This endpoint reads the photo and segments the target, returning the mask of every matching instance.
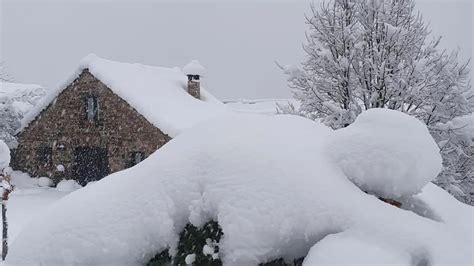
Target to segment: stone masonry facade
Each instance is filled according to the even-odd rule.
[[[171,138],[153,125],[125,101],[85,69],[72,83],[68,85],[48,107],[17,136],[19,144],[14,153],[12,165],[15,169],[27,172],[34,176],[49,176],[56,182],[64,178],[79,178],[78,168],[81,160],[79,151],[83,148],[103,151],[95,157],[99,161],[105,161],[101,167],[104,175],[122,170],[133,165],[134,156],[139,152],[141,160],[145,158],[169,141]],[[87,117],[87,99],[94,96],[98,108],[96,120],[92,121]],[[90,163],[94,164],[95,159]]]

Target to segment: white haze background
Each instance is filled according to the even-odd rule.
[[[47,88],[54,87],[76,67],[80,59],[90,53],[114,60],[164,66],[182,66],[192,59],[198,59],[209,70],[204,80],[206,87],[219,98],[273,98],[290,97],[284,76],[274,61],[284,64],[299,64],[304,56],[301,46],[305,39],[304,13],[309,11],[309,1],[304,0],[286,1],[193,1],[189,0],[167,1],[160,0],[150,1],[93,1],[11,0],[0,0],[0,59],[4,61],[9,74],[18,82],[41,84]],[[461,58],[466,60],[472,56],[473,36],[473,0],[443,1],[418,0],[417,5],[435,35],[444,35],[441,47],[451,49],[461,48]]]

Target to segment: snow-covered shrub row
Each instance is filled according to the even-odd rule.
[[[301,117],[236,115],[203,123],[175,138],[136,167],[112,174],[91,186],[87,186],[64,197],[26,227],[14,241],[6,265],[143,265],[155,255],[167,249],[172,256],[177,253],[180,233],[189,222],[198,228],[211,220],[218,221],[224,235],[219,242],[219,257],[225,265],[255,265],[283,258],[288,261],[306,256],[305,266],[327,262],[342,262],[361,263],[374,262],[380,264],[388,261],[410,265],[425,264],[433,265],[472,264],[472,208],[456,203],[429,183],[422,191],[434,196],[409,196],[435,176],[423,164],[428,163],[438,170],[436,150],[427,147],[427,151],[421,151],[421,147],[429,144],[432,138],[405,115],[387,113],[387,117],[400,124],[412,138],[397,134],[364,136],[365,132],[355,124],[354,139],[358,144],[366,140],[368,148],[376,138],[383,138],[385,142],[376,142],[377,149],[365,149],[366,158],[376,158],[384,149],[388,152],[377,162],[386,166],[387,170],[361,162],[358,171],[367,173],[370,178],[364,179],[359,176],[348,176],[344,173],[353,165],[350,160],[341,156],[346,152],[339,143],[350,143],[350,128],[344,133],[336,134],[329,128]],[[413,212],[397,208],[363,192],[355,183],[370,191],[404,196],[404,202],[413,207]],[[366,113],[359,125],[372,128],[374,132],[387,133],[383,128],[392,125],[378,118],[384,111]],[[398,158],[412,153],[426,158],[404,165],[405,158]],[[395,192],[379,185],[376,175],[399,188]],[[399,144],[408,151],[397,152],[393,144]],[[405,174],[412,169],[415,181],[411,180]],[[430,211],[427,216],[422,209]],[[436,202],[442,198],[443,204]],[[362,258],[363,254],[372,256]]]

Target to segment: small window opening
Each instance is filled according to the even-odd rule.
[[[86,103],[86,112],[87,120],[91,122],[95,122],[98,121],[98,104],[97,97],[93,96],[88,96],[87,95],[85,105]]]

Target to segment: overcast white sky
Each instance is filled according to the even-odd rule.
[[[182,66],[192,59],[197,59],[209,70],[204,80],[207,88],[220,98],[278,98],[290,96],[284,76],[273,62],[277,61],[283,64],[297,64],[302,61],[304,54],[301,48],[305,34],[304,13],[308,12],[309,0],[280,1],[223,1],[165,1],[161,0],[149,1],[102,1],[0,0],[0,60],[4,61],[9,73],[17,82],[41,84],[46,87],[54,86],[66,77],[77,65],[80,59],[91,52],[105,58],[127,62],[134,62],[162,66]],[[442,46],[449,49],[460,48],[462,58],[467,59],[472,56],[473,38],[473,0],[418,0],[417,5],[430,25],[434,34],[444,36]]]

